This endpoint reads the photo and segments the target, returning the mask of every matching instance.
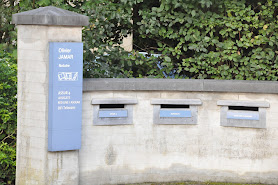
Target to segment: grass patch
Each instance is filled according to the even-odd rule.
[[[145,183],[129,184],[130,185],[267,185],[265,184],[257,183],[259,184],[253,183],[250,184],[246,183],[237,183],[221,182],[164,182],[160,183]]]

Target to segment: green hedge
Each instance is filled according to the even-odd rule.
[[[15,180],[16,164],[16,153],[15,146],[12,146],[5,142],[2,142],[1,140],[0,147],[0,185],[13,184],[15,184]]]
[[[140,35],[141,37],[156,41],[157,45],[157,50],[164,54],[164,63],[168,68],[177,70],[177,77],[219,79],[260,80],[277,80],[278,58],[278,19],[277,15],[278,5],[276,1],[269,0],[265,1],[247,1],[241,0],[232,1],[226,0],[222,1],[206,0],[161,0],[159,6],[145,9],[139,10],[142,20],[138,22]]]
[[[0,50],[0,111],[0,185],[9,184],[14,184],[15,175],[16,159],[16,140],[15,138],[16,134],[17,112],[17,101],[16,97],[17,91],[17,75],[16,56],[16,52],[10,53]]]
[[[154,77],[164,78],[162,71],[157,68],[157,62],[161,61],[166,73],[174,72],[175,78],[224,79],[251,80],[277,80],[278,58],[278,19],[277,15],[278,3],[273,0],[256,1],[246,0],[235,1],[199,0],[142,0],[124,1],[126,0],[110,1],[100,0],[95,2],[83,3],[86,15],[91,15],[91,24],[88,29],[83,32],[86,45],[84,72],[85,77]],[[121,38],[131,31],[134,36],[134,51],[129,55],[114,45],[121,43]],[[163,54],[160,58],[147,58],[140,55],[138,51]],[[89,48],[98,48],[93,53],[89,52]],[[128,20],[133,20],[132,26]],[[133,7],[133,12],[129,11]]]
[[[14,26],[7,24],[11,18],[11,14],[20,11],[24,11],[42,6],[52,5],[90,16],[90,25],[83,30],[84,50],[84,77],[151,77],[164,78],[162,72],[157,66],[158,61],[162,62],[165,72],[175,71],[175,78],[191,78],[257,80],[277,80],[278,30],[278,3],[274,0],[237,0],[233,1],[225,0],[221,1],[215,0],[121,0],[69,1],[59,0],[55,1],[43,0],[36,1],[22,0],[14,6],[7,6],[14,1],[8,0],[5,8],[5,1],[1,3],[0,14],[4,17],[0,31],[1,41],[13,46],[15,38]],[[133,33],[135,50],[130,53],[125,52],[118,46],[129,33]],[[163,55],[158,59],[154,57],[150,59],[140,55],[137,51],[142,51],[150,53],[160,53]]]

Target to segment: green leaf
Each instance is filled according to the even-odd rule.
[[[196,71],[196,68],[191,67],[189,71],[189,72],[193,72]]]
[[[191,12],[192,17],[195,17],[196,13],[195,9],[194,11],[193,9]]]
[[[167,56],[165,56],[165,61],[167,62],[171,62],[171,58]]]

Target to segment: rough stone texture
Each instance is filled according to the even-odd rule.
[[[153,106],[151,102],[153,98],[162,99],[169,99],[176,98],[173,91],[112,91],[100,91],[96,89],[92,92],[87,91],[83,93],[83,107],[82,146],[79,152],[80,184],[85,185],[138,183],[145,182],[190,181],[220,181],[278,184],[278,108],[278,94],[272,94],[192,92],[177,92],[178,97],[201,100],[203,104],[198,107],[198,125],[153,125]],[[220,112],[221,106],[216,105],[218,100],[268,101],[272,106],[266,109],[266,129],[226,127],[220,126]],[[90,104],[93,98],[118,98],[120,94],[127,99],[138,98],[138,104],[133,105],[133,125],[105,126],[94,126],[92,122],[94,105]]]
[[[18,109],[17,158],[16,185],[28,185],[37,184],[41,185],[58,184],[79,184],[79,168],[78,151],[56,152],[47,152],[48,124],[48,42],[54,41],[59,42],[80,42],[82,39],[82,27],[76,27],[46,26],[24,25],[17,25],[18,35]]]
[[[140,91],[144,90],[159,91],[171,91],[204,92],[223,92],[262,93],[271,93],[275,94],[278,93],[278,83],[269,81],[251,81],[229,80],[210,80],[188,79],[84,79],[84,83],[83,87],[84,91],[91,91],[96,89],[98,90],[107,91],[112,90],[117,91],[121,91],[125,90],[130,91],[136,90]]]
[[[22,25],[49,25],[68,26],[79,26],[77,27],[83,26],[87,26],[89,23],[89,19],[87,16],[81,15],[76,13],[51,6],[46,6],[48,7],[40,7],[40,8],[24,12],[19,13],[12,15],[12,22],[13,24]]]

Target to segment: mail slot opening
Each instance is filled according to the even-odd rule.
[[[229,108],[228,106],[229,110],[233,110],[246,111],[257,111],[260,109],[258,107],[254,107],[242,106],[229,106]]]
[[[184,108],[189,108],[189,105],[184,105],[170,104],[161,104],[161,108],[169,108],[167,109],[171,108],[169,109],[174,108],[172,109],[177,108],[183,109]]]
[[[124,104],[100,104],[100,109],[111,109],[124,108]]]

